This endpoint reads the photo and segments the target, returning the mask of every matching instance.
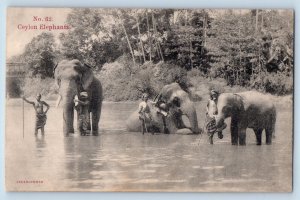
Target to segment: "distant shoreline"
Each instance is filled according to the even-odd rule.
[[[282,96],[278,96],[269,94],[266,94],[272,97],[271,98],[275,105],[280,106],[292,106],[293,108],[293,95],[291,94]],[[6,99],[5,104],[7,106],[18,106],[22,105],[22,99],[20,98],[9,98],[11,99]],[[139,104],[137,103],[141,101],[140,100],[132,101],[133,100],[128,100],[126,101],[103,101],[103,104]],[[51,107],[55,107],[56,100],[50,99],[43,99],[42,97],[42,100],[46,101]],[[196,101],[196,103],[205,102],[206,100],[205,96],[201,101]],[[29,97],[29,100],[34,100],[34,98],[33,97]],[[32,106],[26,103],[23,105],[28,106]]]
[[[5,105],[8,106],[18,106],[22,103],[22,99],[20,98],[9,98],[11,99],[6,99]],[[140,102],[138,101],[116,101],[118,102],[110,101],[103,101],[104,104],[132,104]],[[45,99],[42,98],[42,100],[47,102],[51,107],[56,105],[56,100],[52,100],[51,98],[51,100]],[[29,100],[34,100],[33,98],[29,98]],[[27,106],[27,104],[28,103],[23,104]],[[28,104],[30,107],[31,105]]]

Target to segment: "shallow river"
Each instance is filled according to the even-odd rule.
[[[6,106],[6,185],[8,190],[63,191],[204,191],[290,191],[292,179],[292,116],[291,107],[279,108],[276,127],[276,138],[271,145],[265,145],[265,140],[262,146],[255,146],[255,136],[252,130],[247,130],[247,146],[231,146],[229,128],[224,133],[224,138],[220,141],[216,136],[214,145],[208,144],[206,135],[176,135],[131,133],[126,131],[125,122],[128,117],[137,107],[137,103],[104,103],[100,123],[100,136],[81,136],[77,133],[68,137],[64,137],[62,131],[62,110],[53,107],[49,110],[47,123],[45,129],[45,136],[34,136],[34,110],[29,104],[25,105],[24,124],[24,134],[23,129],[22,105],[19,103]],[[197,107],[199,126],[203,127],[204,115],[199,111],[204,110],[204,104],[199,103]]]

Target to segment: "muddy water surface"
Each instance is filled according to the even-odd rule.
[[[24,124],[24,138],[23,131],[22,103],[8,104],[6,108],[6,182],[8,190],[65,191],[290,191],[292,178],[292,107],[279,108],[276,130],[276,138],[272,145],[255,146],[255,136],[252,130],[247,130],[247,143],[246,147],[232,146],[230,142],[229,128],[224,133],[224,138],[220,140],[216,138],[214,146],[208,144],[206,135],[176,135],[131,133],[126,131],[125,122],[129,115],[137,108],[137,103],[104,103],[100,123],[100,136],[81,136],[77,133],[69,137],[64,137],[62,131],[62,110],[51,107],[45,131],[45,136],[34,136],[34,111],[30,105],[25,105]],[[204,103],[198,103],[197,107],[199,126],[203,127],[204,115]],[[20,183],[20,181],[40,181],[37,183]]]

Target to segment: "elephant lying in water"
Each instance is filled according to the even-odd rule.
[[[195,108],[193,103],[190,99],[188,93],[183,90],[177,83],[173,83],[163,87],[158,97],[161,101],[165,102],[166,108],[163,108],[169,113],[165,118],[165,123],[166,127],[170,133],[185,134],[198,134],[202,132],[198,127],[198,122]],[[149,104],[152,119],[150,123],[149,118],[146,122],[146,130],[155,129],[155,132],[164,132],[164,123],[162,118],[162,114],[157,110],[159,110],[155,104]],[[133,132],[139,132],[142,130],[141,123],[139,116],[138,110],[133,112],[127,121],[127,130]],[[185,125],[182,119],[184,115],[188,118],[190,125],[189,127]]]
[[[74,122],[74,100],[75,96],[80,94],[83,90],[87,93],[89,106],[88,113],[92,113],[92,126],[93,134],[96,135],[98,134],[98,125],[100,118],[102,102],[102,87],[100,81],[94,77],[92,70],[88,65],[82,63],[78,60],[63,60],[56,65],[54,72],[55,82],[58,87],[59,93],[59,98],[57,104],[58,105],[62,99],[63,113],[63,131],[66,136],[70,133],[74,133],[73,120]],[[78,127],[80,122],[78,119]],[[89,123],[89,128],[91,125]],[[89,118],[89,116],[86,117]],[[79,119],[79,117],[76,118]]]
[[[217,105],[218,113],[216,117],[216,126],[220,128],[223,124],[226,118],[231,117],[231,139],[232,145],[246,145],[246,128],[252,128],[256,135],[256,141],[257,145],[261,145],[262,135],[262,131],[265,130],[266,134],[266,144],[272,144],[272,136],[275,132],[276,114],[276,109],[271,99],[267,96],[258,92],[252,91],[246,91],[248,92],[236,93],[224,93],[219,96],[217,101]]]

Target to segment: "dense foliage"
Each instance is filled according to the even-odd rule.
[[[176,81],[186,88],[197,85],[194,80],[208,81],[223,79],[227,85],[232,86],[236,85],[281,95],[291,93],[293,88],[293,13],[287,10],[219,10],[197,9],[193,10],[179,9],[72,9],[65,22],[73,27],[70,31],[60,34],[58,42],[51,33],[45,33],[33,38],[31,42],[27,44],[25,51],[17,60],[21,60],[27,64],[30,73],[28,77],[44,78],[51,77],[54,64],[63,58],[72,59],[76,58],[93,66],[96,74],[103,81],[105,98],[109,100],[133,100],[138,98],[143,91],[155,95],[164,84]]]
[[[136,100],[141,97],[142,93],[146,92],[153,97],[158,94],[164,85],[177,81],[184,86],[187,82],[187,71],[181,67],[163,62],[161,62],[154,64],[151,62],[147,62],[142,65],[137,67],[132,64],[131,60],[126,57],[122,57],[113,63],[105,64],[100,72],[96,75],[101,81],[103,86],[104,94],[104,98],[107,100],[119,101],[124,100]]]

